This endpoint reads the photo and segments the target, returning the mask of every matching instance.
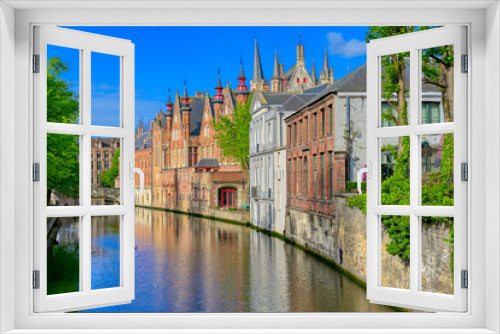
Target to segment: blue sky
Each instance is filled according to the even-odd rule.
[[[217,82],[217,70],[220,66],[223,85],[229,80],[231,87],[236,88],[240,65],[240,56],[243,57],[244,68],[248,86],[253,72],[254,41],[257,36],[264,75],[267,80],[272,76],[275,47],[281,54],[281,58],[287,71],[296,61],[296,46],[299,40],[299,31],[305,48],[306,66],[310,71],[314,55],[318,77],[323,63],[325,46],[327,48],[330,67],[334,68],[336,80],[347,74],[348,68],[352,71],[366,61],[365,33],[368,27],[67,27],[73,29],[131,40],[135,44],[136,62],[136,123],[142,118],[146,121],[154,117],[155,113],[161,108],[165,109],[169,87],[174,95],[177,88],[182,95],[186,78],[190,96],[199,91],[204,92],[208,89],[211,96],[215,94],[215,86]],[[119,107],[118,74],[119,64],[115,56],[92,54],[92,125],[118,126],[119,122],[117,118]],[[74,83],[73,88],[78,89],[78,53],[73,50],[62,50],[56,46],[48,49],[49,56],[61,55],[63,61],[70,64],[71,71],[63,75],[65,79]]]

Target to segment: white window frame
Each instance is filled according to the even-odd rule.
[[[439,333],[451,332],[484,333],[500,332],[499,274],[500,270],[499,250],[500,180],[496,167],[500,162],[499,110],[500,70],[499,62],[500,39],[500,13],[497,2],[414,2],[398,3],[398,9],[393,9],[394,2],[333,2],[328,3],[302,2],[275,2],[275,7],[265,9],[266,15],[262,15],[264,3],[257,2],[226,5],[222,10],[216,2],[198,3],[195,8],[187,4],[166,3],[153,6],[165,7],[140,11],[128,9],[101,10],[107,6],[133,6],[146,8],[152,4],[146,1],[140,4],[100,2],[58,3],[40,1],[36,3],[11,1],[0,3],[0,68],[2,72],[0,79],[0,139],[0,193],[1,241],[0,256],[1,330],[19,329],[16,333],[34,332],[38,329],[64,329],[64,333],[75,332],[74,328],[90,328],[89,332],[99,333],[107,329],[126,329],[129,333],[146,331],[130,329],[140,325],[144,328],[192,328],[217,329],[254,328],[256,332],[283,332],[282,328],[297,328],[291,332],[346,332],[339,329],[351,328],[350,333],[393,333],[416,332],[410,328],[420,328],[420,332]],[[468,231],[471,238],[468,248],[470,277],[468,293],[469,307],[468,313],[449,313],[421,314],[416,313],[384,314],[343,313],[333,314],[98,314],[34,314],[31,285],[32,261],[30,257],[32,211],[30,174],[31,166],[32,112],[30,74],[32,25],[58,22],[62,25],[209,25],[233,24],[233,17],[238,17],[240,25],[376,25],[404,23],[410,25],[467,24],[470,32],[469,69],[474,72],[469,77],[469,120],[468,125],[470,161],[469,220],[474,229]],[[15,161],[15,166],[9,166],[4,161]],[[26,8],[16,12],[11,6]],[[11,196],[11,189],[16,189],[15,196]],[[484,263],[488,253],[488,268]],[[59,7],[80,6],[55,10]],[[15,206],[15,211],[4,209]],[[12,137],[17,138],[12,146]]]
[[[461,72],[461,55],[466,53],[466,27],[457,25],[381,39],[370,42],[367,52],[367,85],[369,89],[367,93],[367,160],[371,170],[368,180],[367,211],[367,226],[368,234],[367,243],[368,263],[367,272],[368,300],[382,304],[408,307],[412,304],[416,309],[457,311],[464,312],[467,308],[466,302],[467,290],[461,288],[460,275],[462,270],[467,270],[466,256],[467,197],[467,183],[460,180],[460,163],[467,163],[466,134],[466,86],[467,74]],[[421,124],[420,109],[422,99],[421,76],[421,49],[446,45],[454,45],[455,60],[454,65],[454,121],[449,123]],[[425,292],[420,290],[422,257],[421,224],[420,218],[424,216],[435,216],[454,217],[454,295]],[[421,136],[428,134],[442,134],[454,133],[454,192],[455,206],[421,206],[421,155],[420,146]],[[407,290],[385,287],[380,285],[381,275],[381,215],[397,215],[408,216],[410,220],[410,285]],[[383,100],[381,98],[382,77],[381,56],[410,51],[410,77],[409,126],[382,127],[381,108]],[[381,205],[381,167],[380,141],[386,138],[402,137],[409,136],[410,142],[410,205]]]
[[[134,126],[135,120],[134,95],[134,46],[130,41],[67,29],[44,26],[35,26],[34,31],[34,52],[40,56],[39,72],[32,75],[34,87],[34,115],[33,119],[34,133],[33,160],[40,164],[40,181],[33,184],[34,212],[33,225],[34,229],[33,270],[39,270],[40,276],[39,289],[34,289],[34,312],[69,311],[129,302],[134,299],[135,283],[134,247],[135,243],[134,185],[133,178],[127,177],[134,163]],[[47,260],[46,219],[50,217],[79,217],[80,252],[79,291],[52,295],[47,295]],[[80,124],[67,124],[47,122],[47,44],[77,50],[80,54],[79,68],[80,72]],[[78,135],[80,143],[80,206],[46,206],[47,170],[47,154],[46,139],[48,133],[71,135]],[[120,286],[111,288],[91,290],[91,217],[114,215],[120,217]],[[119,57],[120,67],[116,69],[120,74],[120,127],[91,126],[91,74],[92,52],[99,52]],[[91,173],[90,169],[91,137],[113,136],[121,140],[122,151],[119,168],[123,172],[120,181],[120,205],[91,205]],[[104,171],[103,153],[98,151],[97,171]]]

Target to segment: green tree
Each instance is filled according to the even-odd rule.
[[[74,135],[47,134],[47,205],[49,205],[52,192],[56,192],[64,196],[75,198],[79,196],[79,137]],[[48,60],[47,75],[47,121],[61,123],[77,123],[79,112],[79,106],[78,95],[71,90],[71,84],[61,79],[60,75],[69,70],[69,66],[61,61],[60,57],[52,57]]]
[[[102,180],[102,184],[112,188],[116,187],[115,186],[115,181],[116,179],[119,175],[119,166],[120,148],[118,148],[115,152],[112,161],[112,165],[110,169],[103,174]]]
[[[253,95],[252,93],[243,105],[236,105],[234,111],[231,115],[222,115],[218,120],[214,120],[213,124],[215,132],[215,136],[218,145],[224,157],[229,157],[234,158],[248,173],[249,167],[249,151],[250,139],[249,135],[250,131],[250,123],[251,119],[250,108]]]

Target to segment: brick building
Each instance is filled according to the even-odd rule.
[[[217,94],[212,98],[206,93],[197,92],[194,96],[188,96],[186,83],[182,98],[177,92],[173,100],[169,95],[166,111],[160,110],[151,124],[149,144],[143,148],[139,148],[145,134],[136,138],[136,164],[146,167],[145,174],[150,176],[150,183],[145,184],[145,192],[141,197],[137,197],[137,203],[142,205],[210,215],[209,210],[235,208],[248,203],[248,173],[242,169],[238,163],[229,158],[223,157],[216,141],[213,123],[223,115],[231,116],[236,105],[245,103],[249,95],[245,82],[246,78],[241,66],[238,89],[234,91],[228,85],[223,87],[219,76],[215,89]],[[136,178],[136,189],[140,186]],[[149,191],[151,199],[147,200]]]
[[[287,166],[287,204],[289,208],[316,212],[330,215],[334,214],[333,199],[333,194],[345,191],[345,151],[335,151],[334,122],[334,96],[330,94],[319,94],[293,114],[285,119],[287,130],[287,152],[286,156]]]

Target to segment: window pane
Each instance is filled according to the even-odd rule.
[[[409,124],[409,118],[410,98],[409,94],[410,80],[410,55],[408,51],[401,53],[388,55],[380,57],[381,65],[381,80],[382,84],[381,91],[381,127],[398,126],[404,126]]]
[[[95,126],[101,126],[120,127],[120,57],[118,56],[92,52],[91,57],[92,66],[91,73],[91,124]]]
[[[454,154],[454,134],[440,134],[438,135],[427,135],[421,136],[421,153],[422,193],[422,205],[437,206],[454,206],[454,164],[453,160]]]
[[[409,163],[410,145],[410,140],[408,135],[403,137],[380,138],[381,150],[381,197],[382,205],[410,205],[410,184],[409,177],[410,167]]]
[[[80,236],[80,217],[54,217],[52,218],[47,218],[47,294],[49,295],[73,292],[79,292],[80,256],[79,246]]]
[[[68,206],[79,205],[80,166],[79,160],[80,142],[80,137],[76,135],[54,134],[47,134],[47,206]]]
[[[120,287],[120,216],[93,216],[91,220],[91,283],[92,290],[116,287]]]
[[[380,247],[381,253],[381,275],[380,279],[381,286],[402,289],[410,289],[410,216],[381,216],[381,243]]]
[[[421,123],[424,124],[450,122],[454,121],[454,61],[454,49],[453,45],[447,45],[438,47],[421,50],[422,58],[422,96]]]
[[[120,138],[108,137],[91,137],[91,187],[92,205],[120,205],[120,146]]]
[[[51,45],[47,45],[47,122],[79,124],[79,110],[80,68],[79,64],[80,60],[80,50]]]
[[[454,266],[454,219],[450,217],[421,217],[422,246],[421,271],[421,291],[449,294],[454,294],[454,278],[453,274]]]

